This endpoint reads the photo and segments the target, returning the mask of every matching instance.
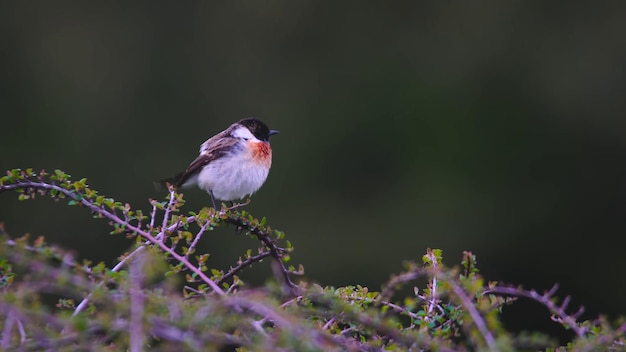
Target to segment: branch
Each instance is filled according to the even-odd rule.
[[[145,244],[137,248],[132,252],[123,258],[110,272],[117,272],[121,270],[123,266],[127,264],[130,260],[140,253],[145,249]],[[92,297],[91,293],[81,301],[74,311],[72,315],[74,316],[78,314],[86,308]],[[105,282],[101,280],[96,287],[97,288],[101,287]]]
[[[250,311],[262,317],[264,321],[268,321],[272,322],[282,329],[289,331],[291,336],[302,338],[306,336],[311,343],[322,350],[329,350],[328,343],[335,347],[354,348],[351,344],[352,341],[341,336],[327,334],[323,331],[319,331],[312,328],[307,328],[308,324],[301,322],[293,322],[290,317],[286,316],[282,312],[278,312],[275,308],[265,304],[257,299],[251,299],[241,296],[231,296],[223,303],[237,310]]]
[[[272,238],[268,232],[241,217],[230,215],[224,211],[212,213],[197,233],[187,252],[182,255],[176,253],[175,248],[171,248],[165,245],[165,237],[186,225],[198,221],[196,216],[185,217],[177,222],[171,223],[171,215],[179,206],[182,202],[177,193],[170,187],[169,201],[165,204],[151,201],[152,207],[147,231],[141,227],[143,217],[139,210],[133,215],[128,204],[124,206],[112,199],[97,196],[97,192],[89,189],[85,179],[71,183],[68,175],[58,170],[53,174],[48,174],[42,170],[38,175],[30,170],[13,170],[0,180],[0,192],[15,190],[23,192],[22,200],[39,195],[49,194],[54,198],[69,198],[72,205],[80,205],[87,208],[99,217],[109,220],[118,233],[127,233],[144,238],[145,242],[115,266],[113,272],[119,271],[133,257],[142,251],[145,245],[155,245],[194,274],[215,292],[222,296],[226,293],[218,286],[224,281],[250,265],[268,256],[272,256],[277,264],[278,278],[292,295],[297,292],[297,285],[291,280],[290,275],[294,274],[285,265],[284,261],[286,250],[277,245],[277,240]],[[206,229],[221,220],[239,227],[245,228],[259,240],[268,249],[263,253],[247,259],[230,270],[218,283],[209,278],[200,267],[192,264],[189,258]],[[153,235],[155,228],[155,221],[157,209],[164,209],[164,215],[161,228]],[[88,295],[77,307],[75,314],[81,312],[88,304],[92,295]],[[133,225],[132,220],[137,220],[137,225]],[[123,213],[118,215],[119,210]]]
[[[392,297],[397,287],[405,284],[408,282],[413,281],[417,279],[422,276],[426,276],[426,271],[422,268],[411,268],[409,272],[403,273],[399,275],[393,276],[383,287],[379,296],[380,300],[391,300]]]
[[[432,319],[434,309],[437,304],[437,276],[433,274],[430,284],[430,298],[428,302],[427,316]],[[426,255],[431,262],[431,266],[434,271],[438,271],[438,264],[437,257],[433,251],[429,249]]]
[[[494,337],[483,318],[472,301],[471,299],[456,281],[452,279],[446,279],[447,282],[450,286],[455,295],[460,299],[462,304],[472,318],[473,323],[475,324],[478,330],[483,337],[488,347],[492,351],[499,351]]]
[[[144,308],[145,302],[145,294],[142,290],[142,283],[144,280],[144,272],[145,255],[140,255],[130,264],[129,276],[130,274],[129,287],[130,309],[129,316],[129,351],[134,352],[138,352],[143,350],[145,342],[145,338],[143,322],[143,318],[145,314]]]
[[[525,297],[540,303],[544,305],[553,315],[552,320],[567,326],[573,330],[578,337],[584,337],[588,329],[578,324],[577,320],[584,312],[584,307],[580,307],[577,312],[571,315],[567,314],[566,309],[569,304],[570,298],[567,296],[559,307],[553,299],[554,295],[558,289],[558,285],[554,285],[551,289],[543,294],[539,294],[536,290],[525,290],[521,288],[500,286],[491,288],[484,291],[483,294],[502,294],[520,297]]]
[[[268,249],[271,255],[275,260],[279,267],[283,282],[292,295],[297,295],[298,287],[290,278],[291,271],[284,265],[282,253],[285,253],[285,249],[281,248],[276,245],[276,240],[272,239],[269,234],[258,227],[251,225],[241,217],[228,216],[225,220],[225,222],[242,228],[246,228],[249,232],[257,236],[257,237]]]
[[[62,194],[66,197],[83,206],[95,213],[126,229],[130,232],[134,233],[145,239],[150,243],[156,245],[163,251],[167,253],[173,258],[184,265],[188,269],[199,277],[203,281],[211,287],[213,291],[220,295],[225,295],[224,291],[202,271],[194,265],[186,258],[178,254],[172,249],[165,245],[164,241],[159,240],[146,231],[133,225],[119,217],[113,207],[113,211],[106,210],[102,204],[96,205],[90,198],[85,195],[69,189],[51,183],[32,181],[24,172],[24,180],[16,180],[11,184],[4,184],[0,185],[0,192],[29,188]],[[172,225],[166,229],[162,229],[162,234],[181,227],[181,223],[177,223]]]
[[[185,256],[187,258],[195,251],[195,247],[196,247],[200,239],[206,230],[211,224],[212,222],[208,219],[200,228],[193,241],[189,247],[186,252],[187,252]]]
[[[240,262],[237,266],[233,267],[225,274],[218,280],[215,282],[220,285],[240,271],[256,262],[260,262],[263,259],[271,255],[270,251],[265,251],[253,256],[248,257],[246,260]]]

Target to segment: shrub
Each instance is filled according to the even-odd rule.
[[[259,220],[240,209],[243,204],[182,214],[183,197],[171,188],[164,201],[150,200],[151,210],[147,213],[102,195],[88,186],[86,179],[75,181],[60,169],[52,173],[15,169],[0,178],[0,192],[17,191],[22,201],[44,195],[87,209],[93,216],[109,222],[112,234],[125,236],[134,243],[132,250],[120,256],[118,264],[111,268],[86,261],[78,262],[66,251],[39,238],[32,240],[27,237],[12,239],[1,227],[0,264],[0,349],[69,351],[82,350],[199,350],[325,351],[329,350],[364,351],[386,350],[443,351],[474,350],[505,351],[522,349],[571,350],[620,350],[624,348],[626,324],[610,323],[601,317],[592,321],[579,321],[582,310],[568,312],[568,299],[559,302],[555,296],[556,288],[544,293],[487,281],[478,273],[476,256],[465,251],[460,267],[448,267],[443,262],[441,249],[428,249],[419,262],[406,261],[403,272],[393,276],[378,292],[362,286],[326,287],[296,279],[305,269],[288,264],[293,248],[283,232],[268,227],[265,217]],[[506,331],[500,320],[503,306],[514,303],[520,297],[535,301],[546,307],[554,321],[574,332],[574,338],[565,346],[560,347],[549,337],[538,333],[518,334]],[[204,234],[221,226],[233,227],[251,240],[256,250],[249,249],[226,268],[209,267],[209,253],[200,253],[196,247]],[[249,287],[240,278],[238,273],[268,258],[273,270],[273,277],[260,287]]]

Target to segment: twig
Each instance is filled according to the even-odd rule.
[[[412,318],[412,319],[417,320],[421,319],[421,317],[414,313],[402,307],[390,302],[386,301],[380,301],[377,303],[379,303],[390,308],[395,311],[399,313],[405,314]]]
[[[577,323],[577,319],[584,313],[584,307],[580,307],[577,312],[571,315],[567,314],[566,310],[570,300],[568,296],[559,307],[552,299],[558,288],[558,285],[554,285],[551,290],[541,294],[534,290],[527,290],[520,288],[499,286],[485,290],[483,294],[502,294],[520,297],[524,297],[529,298],[544,305],[553,315],[552,320],[567,326],[573,330],[578,337],[584,337],[588,330],[588,328],[581,326]]]
[[[293,297],[293,298],[286,301],[279,306],[282,308],[283,308],[290,305],[290,304],[298,302],[301,302],[304,297],[305,296],[300,295],[300,296]]]
[[[26,340],[27,335],[23,324],[21,320],[17,319],[16,319],[18,330],[18,331],[20,335],[20,343],[23,344]]]
[[[264,330],[263,325],[265,323],[265,319],[264,318],[260,320],[258,320],[250,319],[251,324],[255,330],[265,337],[268,337],[268,335],[266,331]]]
[[[331,325],[335,322],[335,317],[333,317],[327,321],[322,328],[324,330],[328,330],[328,329],[330,326]]]
[[[187,259],[192,254],[195,249],[196,246],[203,234],[206,230],[212,223],[211,219],[208,219],[200,228],[194,239],[192,243],[187,250],[187,252],[185,256]],[[218,286],[221,283],[217,282]]]
[[[350,297],[351,300],[363,302],[376,305],[381,305],[386,306],[398,313],[405,314],[415,320],[420,320],[421,317],[405,308],[388,301],[375,298],[373,299],[369,298],[355,297]]]
[[[145,255],[138,255],[133,261],[130,266],[129,273],[130,318],[129,325],[129,350],[132,352],[139,352],[144,350],[144,338],[143,324],[144,306],[144,294],[142,291],[142,282],[144,277],[143,270]]]
[[[170,191],[169,198],[170,198],[167,206],[165,209],[163,219],[162,229],[161,233],[158,234],[157,239],[161,241],[164,241],[167,234],[166,230],[173,204],[174,204],[174,200],[176,199],[176,194],[172,186],[168,185]]]
[[[276,245],[275,240],[272,239],[268,233],[257,227],[251,226],[245,222],[239,217],[230,216],[225,219],[226,222],[239,227],[248,229],[247,230],[251,233],[257,236],[258,239],[268,248],[271,255],[275,260],[279,267],[283,281],[287,286],[292,295],[297,295],[298,287],[290,278],[290,272],[286,267],[282,259],[282,253],[284,250]]]
[[[348,307],[354,305],[346,301],[347,306],[337,305],[337,302],[327,298],[324,294],[310,294],[305,297],[312,302],[314,307],[324,307],[323,311],[317,310],[316,314],[321,314],[330,318],[335,317],[338,321],[347,323],[352,329],[354,324],[360,323],[364,326],[373,330],[380,336],[390,340],[396,344],[408,349],[416,344],[425,345],[429,345],[425,340],[429,338],[425,336],[416,337],[416,335],[408,334],[403,334],[401,330],[387,324],[382,320],[375,316],[373,317],[367,314],[367,310],[363,311],[357,311]],[[335,312],[341,310],[341,315],[325,315],[324,312]]]
[[[157,207],[156,205],[157,201],[155,200],[150,199],[150,203],[152,204],[152,209],[150,215],[150,221],[149,228],[147,229],[151,230],[154,229],[154,225],[156,217]]]
[[[433,274],[432,279],[430,286],[430,298],[428,302],[427,316],[431,318],[434,308],[437,303],[437,276]],[[432,270],[437,271],[438,269],[438,264],[436,255],[429,249],[427,255],[431,262]]]
[[[411,270],[405,273],[392,277],[384,287],[378,297],[382,300],[391,300],[396,288],[397,287],[406,283],[417,279],[422,276],[426,276],[426,271],[422,268],[412,268]]]
[[[74,269],[78,268],[86,274],[90,275],[94,275],[93,271],[88,267],[79,264],[75,262],[72,255],[68,254],[65,254],[61,252],[57,252],[59,248],[49,247],[47,249],[53,248],[52,254],[52,258],[61,261],[62,265],[66,265],[66,266]],[[26,244],[20,244],[24,249],[32,253],[41,253],[41,251],[36,247],[31,246]],[[7,239],[5,243],[7,246],[14,247],[18,245],[16,241],[11,239]],[[3,232],[4,235],[8,236],[7,232]]]
[[[250,346],[250,342],[245,340],[240,337],[225,333],[221,333],[203,329],[198,332],[194,332],[187,329],[182,329],[172,325],[171,321],[166,321],[162,319],[152,319],[149,323],[150,329],[149,333],[155,337],[163,340],[175,342],[180,346],[180,350],[185,350],[202,351],[207,350],[207,344],[213,344],[237,346]]]
[[[124,257],[118,264],[111,269],[111,272],[116,272],[120,271],[123,267],[125,265],[135,256],[142,252],[145,248],[146,242],[137,248],[132,252]],[[75,316],[84,310],[90,302],[90,300],[93,296],[91,292],[88,296],[83,299],[75,309],[72,316]],[[97,288],[101,287],[105,282],[101,281],[96,287]]]
[[[233,267],[225,274],[218,280],[216,282],[219,286],[228,279],[233,276],[246,267],[251,265],[254,263],[258,262],[272,254],[268,251],[266,251],[250,257],[245,260],[240,262],[237,266]]]
[[[228,211],[232,211],[249,204],[251,201],[251,199],[249,197],[245,202],[239,203],[235,203],[230,207],[227,208]]]
[[[396,311],[401,312],[392,306],[390,301],[392,297],[396,287],[418,279],[419,277],[427,275],[427,270],[423,268],[413,267],[407,272],[393,277],[388,283],[384,285],[380,293],[376,299],[379,304],[387,305],[388,306]],[[435,306],[442,314],[444,311],[443,307],[435,301],[434,302],[427,297],[416,293],[415,296],[421,300],[429,302]],[[402,310],[410,316],[413,317],[411,313],[405,310]]]
[[[52,252],[53,258],[61,260],[62,265],[72,268],[78,268],[86,274],[92,276],[97,276],[89,267],[76,263],[71,255],[65,255],[61,253]],[[127,256],[110,271],[115,272],[119,271],[126,262],[135,255],[135,254],[144,247],[140,247]],[[73,316],[86,308],[92,295],[90,294],[83,299],[74,311]],[[28,251],[34,253],[41,253],[38,248],[23,244],[23,248]],[[12,247],[17,246],[17,242],[10,239],[5,242],[7,245]],[[96,289],[104,284],[108,281],[102,281],[96,285]],[[18,320],[19,326],[23,329],[22,323]],[[7,236],[9,234],[3,233]]]
[[[2,339],[0,343],[0,348],[1,346],[3,350],[7,350],[10,347],[11,343],[11,334],[15,320],[16,322],[15,313],[11,309],[7,314],[7,315],[2,333]]]
[[[204,294],[200,291],[190,286],[186,285],[185,284],[184,289],[185,289],[195,293],[199,295],[200,295]]]
[[[483,337],[488,347],[492,351],[499,351],[494,337],[490,330],[489,330],[485,321],[470,298],[457,282],[451,279],[446,280],[447,283],[458,298],[461,300],[462,304],[472,318],[473,323],[475,324],[478,330]]]
[[[264,318],[260,321],[270,321],[277,325],[279,328],[290,331],[292,336],[308,336],[309,340],[318,348],[327,350],[328,346],[323,342],[329,342],[338,347],[347,345],[348,340],[342,337],[326,334],[313,329],[306,328],[307,324],[296,324],[285,317],[274,309],[257,300],[247,298],[240,296],[231,296],[223,302],[227,305],[239,310],[243,308],[243,311],[249,310]]]

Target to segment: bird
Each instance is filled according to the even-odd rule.
[[[216,210],[215,199],[232,202],[253,194],[258,191],[267,179],[272,163],[272,150],[269,143],[269,138],[280,131],[268,129],[266,124],[256,118],[245,118],[231,124],[228,128],[205,141],[200,147],[198,157],[188,166],[186,170],[170,178],[155,182],[156,189],[163,189],[168,183],[177,188],[186,188],[196,186],[208,192],[214,207]]]

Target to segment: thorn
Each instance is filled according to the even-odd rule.
[[[570,296],[566,296],[568,297],[565,297],[560,307],[561,310],[566,310],[566,309],[570,302],[571,297]]]
[[[559,286],[558,283],[554,285],[548,292],[548,293],[550,297],[554,295],[558,289]]]
[[[577,319],[585,312],[585,310],[584,306],[581,306],[578,311],[574,314],[573,315],[574,318]]]

